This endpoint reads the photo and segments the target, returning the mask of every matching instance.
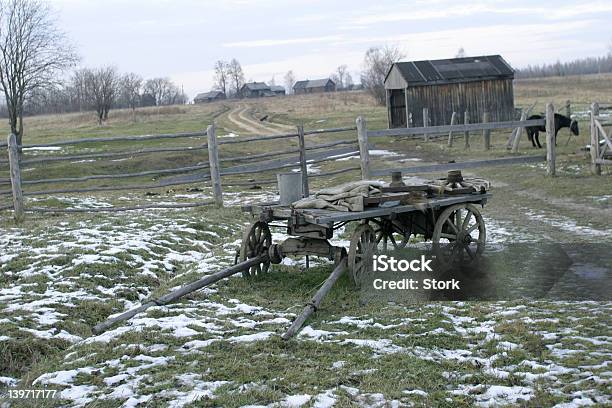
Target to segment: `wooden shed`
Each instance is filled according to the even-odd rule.
[[[512,120],[514,115],[514,102],[513,87],[514,71],[506,61],[499,55],[437,60],[431,60],[393,63],[384,81],[386,96],[389,128],[406,127],[423,127],[423,108],[429,108],[429,126],[449,125],[453,111],[457,112],[461,121],[463,121],[464,112],[468,111],[470,123],[482,122],[484,111],[490,112],[489,121],[501,121]]]

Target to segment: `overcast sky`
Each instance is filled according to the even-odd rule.
[[[432,59],[453,57],[461,46],[468,55],[501,54],[513,67],[606,54],[612,39],[612,1],[525,1],[464,1],[438,0],[416,1],[383,0],[371,1],[263,0],[257,1],[233,0],[51,0],[61,25],[76,45],[84,66],[115,65],[122,72],[133,71],[145,77],[169,76],[192,97],[199,92],[208,91],[212,85],[212,68],[215,60],[236,58],[241,62],[247,80],[268,81],[274,76],[278,85],[282,84],[284,74],[291,68],[299,79],[326,77],[339,65],[346,64],[357,82],[365,50],[369,47],[388,44],[398,46],[406,55],[405,60]]]

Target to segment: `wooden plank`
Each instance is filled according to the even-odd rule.
[[[134,173],[109,174],[78,177],[31,180],[23,180],[21,185],[30,185],[60,183],[82,182],[91,180],[110,179],[118,179],[147,176],[158,175],[182,173],[198,170],[209,168],[209,163],[205,164],[171,169],[163,169],[146,171]]]
[[[599,157],[599,145],[598,130],[595,123],[596,119],[595,119],[599,114],[599,107],[598,103],[592,103],[591,106],[590,131],[590,144],[591,166],[591,172],[595,175],[601,175],[601,163],[598,163],[597,161]]]
[[[489,198],[491,194],[472,194],[466,195],[451,197],[429,199],[428,201],[414,205],[403,205],[392,207],[377,207],[371,208],[358,212],[322,211],[317,211],[305,209],[298,212],[303,215],[307,221],[311,220],[313,224],[322,225],[328,225],[335,222],[339,222],[350,221],[387,216],[393,213],[397,214],[415,211],[422,211],[423,208],[437,208],[454,204],[468,202],[480,202]]]
[[[469,133],[470,132],[466,130],[464,133],[464,149],[466,149],[466,150],[470,148],[469,137],[470,137]],[[466,110],[464,113],[464,124],[466,127],[469,123],[469,111]]]
[[[426,107],[424,107],[422,112],[423,116],[423,128],[427,128],[429,124],[429,109]],[[429,134],[426,132],[424,132],[423,135],[425,141],[428,141],[429,139]]]
[[[547,176],[556,176],[556,162],[555,135],[555,131],[554,108],[552,103],[548,103],[546,106],[546,129],[547,151]]]
[[[86,138],[62,141],[40,144],[35,144],[23,145],[22,148],[32,148],[51,147],[82,144],[87,143],[112,142],[125,141],[138,141],[164,139],[185,138],[206,136],[206,132],[200,132],[189,132],[169,134],[142,135],[132,136],[116,136],[108,137]],[[0,143],[0,147],[6,146],[6,144]]]
[[[438,164],[432,165],[397,168],[393,168],[374,170],[372,172],[372,176],[386,176],[395,171],[399,171],[405,174],[416,174],[423,173],[442,172],[455,169],[463,169],[484,167],[510,165],[517,164],[541,162],[547,159],[543,156],[537,155],[539,156],[525,156],[502,158],[452,163]]]
[[[72,209],[68,208],[52,208],[30,207],[26,208],[26,212],[51,213],[88,213],[111,212],[119,212],[139,210],[150,209],[171,209],[192,208],[204,206],[215,205],[215,201],[206,201],[208,202],[192,203],[186,203],[166,204],[162,203],[120,207],[108,207],[86,208],[76,208]]]
[[[223,202],[221,182],[221,172],[219,163],[218,148],[216,136],[216,127],[214,123],[208,126],[207,132],[209,149],[208,150],[210,170],[210,177],[212,184],[214,197],[217,207],[223,207]]]
[[[301,173],[302,175],[302,197],[308,197],[309,195],[308,173],[307,169],[306,154],[304,136],[304,129],[301,125],[297,127],[298,133],[299,156]]]
[[[448,135],[448,144],[447,142],[448,147],[452,147],[453,145],[453,131],[451,130]],[[452,126],[456,124],[457,118],[457,112],[453,112],[451,116],[451,120],[450,125]]]
[[[490,129],[505,129],[519,127],[538,126],[546,124],[544,119],[530,119],[532,120],[520,121],[490,122],[486,123],[459,124],[452,126],[448,125],[442,126],[433,126],[425,128],[421,127],[417,128],[399,128],[376,130],[368,130],[368,137],[403,136],[421,136],[425,133],[430,134],[446,134],[451,131],[455,132],[476,131]]]
[[[21,222],[24,217],[24,206],[23,195],[21,185],[21,174],[19,164],[19,152],[16,137],[13,133],[9,134],[7,139],[10,168],[11,189],[12,193],[14,210],[14,218],[16,222]]]
[[[483,129],[483,138],[484,150],[490,150],[491,144],[491,130],[489,129]],[[489,122],[490,114],[488,111],[485,111],[483,115],[483,123],[486,123],[485,124]]]
[[[304,135],[313,135],[329,133],[333,133],[349,131],[355,131],[358,129],[354,126],[350,126],[346,127],[331,128],[325,129],[317,129],[306,131],[305,130]]]
[[[368,180],[370,177],[370,165],[369,154],[368,137],[368,133],[366,119],[360,115],[356,120],[358,141],[359,142],[360,160],[362,176],[362,180]]]

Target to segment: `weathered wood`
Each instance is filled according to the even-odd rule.
[[[520,140],[525,127],[520,126],[515,128],[509,141],[511,148],[513,153],[517,153],[518,151]],[[526,121],[531,112],[537,103],[535,101],[534,103],[525,110],[524,108],[522,111],[520,120],[521,122]]]
[[[429,124],[429,109],[426,107],[424,107],[422,112],[423,118],[423,128],[427,128]],[[429,140],[429,134],[425,132],[423,135],[424,136],[424,140],[427,141]]]
[[[528,156],[524,156],[501,158],[483,160],[460,162],[431,165],[397,168],[389,168],[374,170],[371,172],[372,176],[387,176],[394,172],[400,171],[404,174],[412,174],[427,173],[442,172],[455,169],[461,169],[485,167],[510,165],[526,163],[541,162],[547,159],[545,156],[537,155],[530,155]]]
[[[489,129],[484,129],[483,132],[483,137],[484,149],[486,150],[490,150],[491,144],[491,130]],[[486,110],[483,115],[483,123],[488,123],[489,121],[490,113]]]
[[[9,134],[7,139],[9,163],[10,167],[10,174],[14,212],[15,221],[20,222],[24,219],[24,203],[21,182],[21,174],[19,164],[19,149],[17,143],[16,137],[13,133]]]
[[[299,156],[300,162],[300,168],[302,175],[302,197],[308,197],[309,195],[308,175],[307,166],[306,153],[304,137],[304,129],[302,125],[297,127],[298,133]]]
[[[118,323],[129,319],[153,306],[158,306],[167,304],[176,300],[185,295],[193,292],[230,276],[248,269],[253,266],[266,261],[269,255],[265,254],[250,259],[198,280],[173,291],[155,300],[146,303],[136,308],[123,313],[115,317],[109,319],[93,327],[92,332],[97,335],[107,330],[114,325]]]
[[[185,180],[176,181],[162,182],[155,184],[149,184],[145,185],[141,184],[131,185],[108,186],[96,187],[78,188],[56,189],[37,191],[24,191],[23,196],[35,196],[53,194],[80,193],[110,191],[135,190],[147,190],[189,184],[199,183],[209,181],[208,174],[205,178],[200,177],[196,180],[183,181]],[[11,194],[11,190],[0,190],[0,196],[3,195]]]
[[[287,340],[294,336],[300,329],[306,321],[319,307],[323,299],[327,294],[338,279],[345,271],[347,267],[347,257],[344,256],[326,280],[303,310],[302,314],[297,317],[286,332],[282,337],[283,340]]]
[[[554,108],[552,103],[548,103],[546,106],[546,130],[547,152],[547,176],[556,176],[556,165],[555,134]]]
[[[408,90],[406,87],[404,90],[404,103],[405,107],[406,123],[406,127],[410,127],[411,123],[411,117],[410,119],[411,113],[409,112],[408,95]],[[392,127],[391,126],[391,111],[392,110],[388,109],[389,119],[389,124],[388,128]],[[388,105],[390,108],[390,101],[388,101]],[[385,90],[389,93],[391,91]]]
[[[452,147],[453,145],[453,131],[451,130],[448,135],[448,147]],[[451,116],[451,120],[450,125],[452,126],[456,124],[457,118],[457,112],[453,112]]]
[[[597,120],[595,120],[595,124],[601,135],[604,139],[604,144],[607,145],[611,152],[612,152],[612,142],[608,136],[604,128],[601,123]],[[599,151],[598,153],[598,157],[604,156],[603,155],[604,151]]]
[[[89,213],[112,212],[120,212],[150,209],[173,209],[190,208],[214,205],[215,201],[206,201],[208,202],[190,203],[162,204],[164,203],[131,206],[119,207],[107,207],[85,208],[54,208],[29,207],[24,211],[28,212],[51,213]]]
[[[591,172],[595,175],[601,175],[601,164],[596,161],[599,159],[599,145],[598,130],[595,124],[595,119],[599,114],[599,107],[598,103],[592,103],[591,106],[590,134],[590,144],[591,166]]]
[[[351,127],[343,127],[324,129],[316,129],[304,132],[305,135],[312,135],[328,133],[333,133],[349,131],[354,131],[358,129],[354,126],[349,126]]]
[[[45,157],[40,157],[32,159],[25,159],[20,161],[22,167],[25,165],[61,161],[69,161],[93,159],[98,159],[124,157],[154,153],[167,152],[187,152],[207,149],[207,145],[199,145],[201,146],[177,148],[160,148],[142,149],[129,151],[102,153],[96,153],[77,155],[49,156]],[[0,160],[0,164],[7,164],[9,161]]]
[[[466,149],[466,150],[470,148],[469,137],[470,137],[470,133],[467,129],[464,133],[464,149]],[[469,123],[469,111],[465,111],[464,114],[464,124],[466,127]]]
[[[356,120],[358,140],[360,153],[361,165],[362,179],[367,181],[370,177],[370,163],[369,154],[368,137],[368,133],[366,119],[361,116],[359,116]]]
[[[400,128],[373,130],[368,130],[368,137],[409,136],[416,138],[422,137],[424,133],[431,134],[446,134],[452,130],[454,132],[477,131],[489,129],[505,129],[514,128],[520,126],[526,127],[531,126],[537,126],[544,125],[545,119],[532,119],[521,122],[521,121],[494,122],[484,123],[458,124],[451,127],[450,125],[438,126],[411,128]]]
[[[186,138],[206,136],[206,132],[200,132],[189,132],[170,134],[141,135],[131,136],[122,136],[102,137],[86,138],[62,141],[40,144],[31,144],[20,146],[23,148],[31,148],[52,147],[83,144],[87,143],[136,141],[163,139]],[[0,148],[7,145],[3,143],[0,143]]]
[[[158,175],[182,173],[209,168],[209,163],[204,164],[171,169],[163,169],[146,171],[134,173],[128,173],[110,174],[86,176],[80,177],[58,178],[34,180],[23,180],[21,185],[31,185],[60,183],[82,182],[91,180],[108,179],[118,179]]]
[[[208,140],[208,146],[210,173],[210,177],[213,189],[213,193],[216,204],[219,207],[223,207],[223,201],[221,181],[221,174],[219,162],[217,139],[216,138],[216,127],[214,123],[208,126],[207,130]]]
[[[571,104],[570,100],[566,100],[565,107],[565,115],[569,118],[571,118],[571,112],[572,114],[571,108]]]

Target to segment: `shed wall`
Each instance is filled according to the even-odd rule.
[[[449,125],[453,111],[458,112],[459,118],[463,119],[463,112],[468,111],[470,116],[469,120],[473,123],[481,122],[485,111],[490,112],[490,121],[505,121],[513,119],[514,111],[514,100],[512,79],[500,79],[438,85],[420,86],[407,87],[408,112],[412,113],[414,128],[423,126],[422,110],[425,106],[429,109],[430,121],[430,126]],[[391,124],[392,126],[397,128],[398,124]],[[387,109],[395,109],[392,105]]]

